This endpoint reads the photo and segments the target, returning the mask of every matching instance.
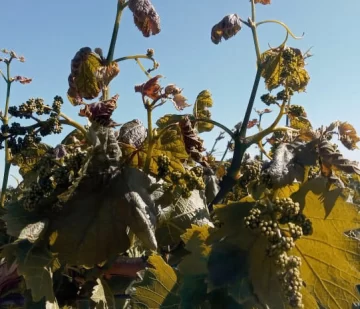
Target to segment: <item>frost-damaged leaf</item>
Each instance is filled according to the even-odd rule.
[[[208,167],[208,164],[202,155],[202,152],[206,150],[203,147],[203,142],[196,133],[192,126],[192,124],[189,117],[185,116],[179,123],[179,125],[184,143],[186,151],[194,161],[200,163],[203,167]]]
[[[154,206],[149,193],[147,191],[151,183],[147,175],[137,169],[127,168],[120,172],[114,171],[100,175],[96,174],[88,174],[81,181],[73,194],[65,205],[63,211],[52,223],[48,230],[57,236],[51,250],[58,253],[59,258],[71,264],[91,266],[104,261],[110,256],[127,251],[130,245],[126,230],[128,226],[142,242],[144,246],[150,249],[156,249],[157,244],[153,230],[156,218],[154,212]]]
[[[142,281],[134,284],[135,291],[131,298],[130,303],[133,309],[150,309],[157,308],[161,309],[170,308],[180,308],[180,298],[178,294],[179,289],[178,276],[174,269],[170,266],[159,256],[154,255],[149,257],[148,262],[151,266],[145,270],[144,276]]]
[[[193,113],[194,117],[198,118],[211,119],[211,113],[209,109],[213,106],[213,102],[211,93],[207,90],[202,90],[198,95],[195,102],[194,107]],[[199,133],[205,132],[209,132],[213,129],[214,125],[214,124],[209,123],[205,122],[197,122],[196,126]]]
[[[271,0],[255,0],[256,5],[258,3],[265,5],[271,4]]]
[[[145,140],[147,136],[147,130],[141,121],[137,119],[135,119],[131,121],[124,124],[120,129],[118,137],[119,142],[127,144],[135,147],[138,148],[142,145]]]
[[[135,91],[140,93],[144,96],[146,96],[152,99],[153,100],[158,98],[161,94],[162,87],[159,83],[159,79],[162,78],[162,75],[156,75],[148,80],[148,81],[140,85],[135,85],[134,89]]]
[[[105,280],[101,279],[97,279],[96,281],[97,285],[94,288],[92,294],[91,299],[95,304],[95,309],[116,309],[114,296],[110,288]]]
[[[86,117],[92,122],[95,122],[103,126],[108,127],[115,126],[117,125],[111,118],[112,115],[117,106],[117,101],[120,95],[114,95],[112,98],[98,102],[94,103],[86,104],[84,108],[79,111],[79,116]]]
[[[296,194],[292,196],[293,200],[299,202],[302,207],[302,211],[305,216],[311,220],[313,228],[313,233],[309,236],[303,236],[295,243],[295,247],[291,253],[302,257],[301,275],[306,284],[307,289],[314,295],[315,295],[324,308],[352,308],[352,303],[358,303],[360,299],[356,286],[360,281],[360,250],[358,241],[344,235],[344,232],[357,229],[360,227],[359,209],[353,204],[347,203],[338,190],[328,191],[326,187],[326,182],[322,179],[314,179],[303,186]]]
[[[350,124],[346,122],[341,122],[338,127],[339,134],[340,136],[340,140],[345,147],[350,150],[353,150],[358,148],[356,144],[360,141],[360,137],[358,136],[356,131],[354,127]]]
[[[214,44],[219,44],[223,38],[226,40],[236,35],[241,29],[241,21],[240,17],[236,14],[230,14],[226,16],[220,21],[220,22],[214,25],[211,31],[211,39]]]
[[[51,303],[56,303],[56,301],[53,289],[52,273],[60,267],[57,259],[44,247],[38,247],[27,241],[24,240],[19,242],[8,245],[3,249],[6,250],[16,257],[16,262],[19,275],[24,277],[27,288],[31,290],[32,297],[33,301],[37,302],[44,298]]]
[[[304,68],[305,64],[303,55],[299,49],[292,48],[283,46],[279,48],[266,50],[261,56],[262,76],[265,80],[266,88],[270,91],[280,86],[288,87],[295,91],[301,92],[305,90],[310,78],[307,72]]]
[[[187,229],[194,225],[200,226],[207,225],[212,226],[208,210],[205,202],[198,190],[194,190],[191,194],[190,198],[186,199],[182,197],[175,198],[174,202],[168,205],[163,205],[161,197],[155,202],[161,203],[162,209],[159,221],[159,225],[156,231],[156,235],[159,242],[163,245],[169,245],[177,243],[181,240],[180,235]]]
[[[191,106],[191,105],[186,102],[187,100],[187,98],[181,94],[179,93],[180,94],[175,94],[171,100],[173,103],[175,107],[178,111],[182,111],[185,108]]]
[[[29,242],[34,243],[41,235],[46,229],[47,223],[48,225],[48,220],[41,220],[43,221],[35,222],[37,223],[27,225],[20,233],[19,237],[17,238],[22,239],[27,239]]]
[[[185,233],[181,235],[181,239],[185,244],[185,249],[191,253],[186,255],[182,260],[178,266],[179,271],[183,275],[194,276],[207,274],[207,263],[211,249],[211,247],[205,243],[210,234],[211,227],[207,225],[200,226],[192,225],[191,224],[191,228],[188,228]]]
[[[102,89],[107,87],[111,80],[119,73],[119,69],[116,63],[111,63],[107,66],[104,58],[97,53],[92,51],[90,47],[83,47],[75,55],[71,62],[71,72],[68,79],[69,87],[67,95],[72,105],[78,105],[82,103],[82,99],[93,99],[97,97]]]
[[[32,80],[33,79],[22,76],[15,76],[10,80],[14,81],[19,82],[22,84],[28,84],[32,82]]]
[[[360,175],[360,168],[358,163],[345,159],[340,152],[336,149],[334,147],[328,140],[324,139],[319,143],[318,150],[319,156],[321,160],[322,165],[324,165],[331,169],[336,169],[345,172],[349,174],[353,174],[354,173]]]
[[[129,8],[133,13],[134,19],[135,24],[142,33],[144,37],[148,37],[151,35],[155,35],[159,33],[161,29],[160,26],[160,18],[150,0],[129,0],[128,4]]]

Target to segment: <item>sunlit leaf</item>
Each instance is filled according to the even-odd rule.
[[[95,309],[115,309],[115,301],[114,296],[110,288],[105,280],[101,279],[97,279],[96,282],[97,284],[94,288],[92,294],[91,299],[95,304]]]
[[[212,119],[211,118],[211,113],[209,109],[213,106],[213,101],[211,93],[207,90],[202,90],[198,95],[195,102],[194,107],[193,113],[196,118]],[[214,126],[213,124],[204,122],[197,122],[196,127],[199,133],[206,132],[208,132],[212,130]]]
[[[344,232],[360,228],[359,208],[354,205],[346,202],[344,197],[340,194],[339,190],[329,191],[326,188],[326,183],[321,179],[316,179],[309,182],[298,192],[294,195],[293,199],[299,202],[303,207],[303,214],[311,220],[313,228],[313,235],[301,237],[297,242],[292,254],[298,255],[303,259],[301,269],[301,275],[306,284],[308,290],[317,297],[320,303],[326,308],[352,308],[352,303],[359,302],[360,296],[357,291],[356,286],[360,281],[360,249],[357,241],[344,235]]]
[[[156,125],[161,129],[169,125],[174,124],[178,122],[184,118],[185,117],[184,115],[172,114],[166,114],[157,120]]]
[[[201,226],[192,225],[191,228],[187,229],[185,233],[181,235],[181,238],[185,244],[185,249],[191,253],[184,257],[178,266],[180,272],[184,275],[193,276],[205,274],[207,273],[207,263],[209,255],[211,250],[210,246],[205,243],[210,233],[209,231],[210,227],[206,225]]]
[[[290,127],[304,132],[308,132],[312,127],[311,123],[310,122],[307,118],[299,116],[300,117],[294,117],[296,116],[289,115],[290,125]]]
[[[262,76],[265,80],[266,87],[270,91],[280,86],[288,87],[295,91],[301,92],[305,90],[310,78],[307,72],[304,68],[305,64],[303,55],[299,49],[287,47],[282,47],[275,49],[270,49],[264,52],[261,56]]]
[[[160,256],[154,255],[148,258],[148,262],[151,266],[146,269],[142,281],[134,284],[135,292],[132,296],[130,302],[133,309],[148,309],[157,308],[161,309],[170,308],[179,308],[180,300],[178,293],[179,287],[178,280],[178,276],[174,269],[167,264]]]

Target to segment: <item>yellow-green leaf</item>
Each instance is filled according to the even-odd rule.
[[[210,246],[205,243],[210,234],[210,227],[206,225],[199,227],[201,226],[192,225],[190,229],[187,229],[185,233],[181,237],[185,244],[185,249],[191,253],[183,258],[178,267],[180,272],[184,275],[194,276],[198,275],[202,275],[207,273],[207,263],[209,255],[211,250]]]
[[[40,160],[49,149],[50,147],[47,145],[42,143],[35,146],[29,147],[17,154],[12,157],[11,162],[14,165],[18,166],[20,175],[24,177],[26,174],[32,170],[36,163],[38,163]]]
[[[293,193],[297,192],[300,188],[300,183],[296,182],[295,183],[276,189],[274,189],[273,198],[277,198],[281,199],[290,197]]]
[[[359,208],[353,204],[347,203],[342,195],[340,190],[336,189],[332,191],[327,190],[325,181],[321,179],[315,179],[306,183],[301,190],[294,195],[293,199],[299,202],[303,207],[303,212],[305,216],[311,220],[313,228],[313,234],[309,236],[305,236],[296,241],[296,245],[291,253],[302,257],[301,275],[306,284],[308,290],[316,296],[321,304],[326,308],[336,309],[351,308],[353,302],[360,302],[360,296],[355,286],[360,283],[360,250],[358,241],[345,236],[344,232],[351,230],[360,228]]]
[[[161,309],[170,308],[180,308],[180,298],[178,292],[179,291],[178,276],[174,269],[170,266],[159,256],[155,255],[149,257],[147,261],[150,266],[146,270],[142,281],[134,284],[135,292],[132,296],[130,302],[133,309],[153,309],[157,308]]]
[[[262,76],[265,80],[266,88],[270,90],[270,91],[280,86],[288,87],[295,91],[301,92],[305,90],[310,78],[307,72],[304,68],[305,64],[303,55],[299,49],[298,49],[283,46],[278,48],[265,51],[261,56]]]
[[[305,117],[300,116],[296,117],[296,116],[289,115],[290,125],[290,127],[301,131],[302,132],[308,132],[312,127],[312,126],[309,120]]]
[[[209,108],[213,106],[213,100],[211,94],[208,90],[202,90],[198,95],[195,102],[194,107],[193,113],[196,118],[212,119],[211,118],[211,113],[209,109]],[[209,123],[203,122],[198,122],[197,124],[197,128],[199,133],[212,131],[211,130],[213,129],[214,125]]]

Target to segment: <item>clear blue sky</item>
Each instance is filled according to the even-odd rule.
[[[121,23],[115,57],[147,52],[147,48],[153,48],[160,65],[158,72],[166,77],[162,84],[175,83],[184,89],[183,93],[191,104],[202,89],[209,89],[213,95],[214,105],[212,109],[213,119],[232,127],[242,119],[247,103],[256,70],[254,48],[249,30],[246,26],[233,38],[216,46],[210,41],[211,27],[229,13],[237,13],[245,20],[250,14],[250,4],[248,0],[199,0],[195,1],[153,0],[154,5],[161,18],[162,31],[156,36],[144,38],[134,25],[131,12],[126,9]],[[116,9],[116,0],[101,1],[69,0],[58,1],[38,0],[34,1],[14,0],[3,0],[1,7],[0,29],[1,33],[0,48],[12,49],[27,58],[25,64],[17,63],[12,67],[13,74],[33,77],[33,82],[29,85],[15,84],[12,90],[11,105],[17,105],[32,97],[43,97],[50,105],[54,95],[62,95],[65,100],[64,112],[85,124],[85,118],[77,118],[78,109],[66,101],[67,80],[70,70],[70,61],[79,48],[86,46],[103,48],[105,54],[108,48]],[[305,37],[298,41],[290,39],[287,44],[305,51],[311,46],[314,57],[309,59],[307,69],[312,77],[306,93],[296,95],[291,102],[304,105],[314,126],[326,125],[335,120],[349,121],[360,132],[360,82],[358,77],[360,66],[358,53],[359,47],[358,19],[360,12],[360,2],[356,0],[339,1],[287,0],[273,0],[269,6],[257,5],[257,21],[268,19],[277,19],[287,23],[294,33],[300,35],[305,31]],[[121,123],[137,118],[145,121],[145,112],[139,95],[134,92],[134,85],[144,82],[146,78],[134,61],[120,62],[121,73],[111,84],[111,94],[119,93],[120,97],[114,119]],[[276,46],[282,42],[285,32],[280,26],[267,24],[258,29],[263,52],[269,45]],[[177,113],[170,102],[155,112],[154,120],[166,113]],[[219,131],[215,130],[211,133],[203,134],[208,150]],[[0,109],[4,106],[5,98],[5,83],[0,82]],[[360,153],[345,151],[346,157],[360,161]],[[3,173],[3,152],[0,156],[0,181]],[[269,123],[275,114],[265,115],[264,124]],[[261,109],[266,107],[258,98],[256,108]],[[60,137],[51,137],[51,143],[55,144],[60,141]],[[226,141],[218,147],[220,156]],[[257,97],[265,92],[262,85]]]

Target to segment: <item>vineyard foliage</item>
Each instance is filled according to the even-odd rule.
[[[291,104],[291,97],[306,90],[310,78],[305,66],[310,54],[286,45],[290,36],[298,40],[285,24],[274,21],[255,22],[255,12],[257,5],[271,5],[270,0],[250,0],[252,16],[246,21],[237,14],[227,15],[211,28],[211,39],[214,44],[233,38],[248,28],[254,37],[257,69],[254,85],[243,120],[232,129],[214,120],[211,109],[214,103],[210,90],[201,90],[191,105],[178,85],[164,83],[161,75],[150,75],[159,67],[152,49],[143,54],[114,59],[114,51],[121,14],[128,9],[133,15],[135,24],[145,38],[161,33],[160,18],[150,0],[119,0],[113,34],[107,56],[100,48],[83,47],[75,53],[69,74],[67,98],[56,96],[50,105],[40,98],[33,98],[17,106],[9,106],[12,82],[29,83],[31,78],[9,75],[9,70],[0,71],[7,85],[6,107],[1,113],[0,147],[5,153],[4,181],[1,193],[0,230],[0,308],[122,308],[143,309],[166,308],[202,309],[229,308],[278,309],[282,308],[331,309],[355,308],[360,302],[360,253],[359,238],[360,168],[358,164],[343,157],[338,148],[339,143],[350,150],[355,150],[360,139],[351,123],[337,121],[317,129],[312,126],[303,106]],[[120,125],[112,117],[120,97],[109,84],[120,74],[120,62],[134,59],[145,74],[143,84],[133,86],[147,115],[147,124],[135,119]],[[286,39],[280,46],[261,52],[257,32],[258,25],[272,22],[279,24],[287,30]],[[63,104],[70,104],[89,122],[85,127],[62,113]],[[206,151],[201,135],[211,131],[216,127],[222,130],[211,151]],[[74,128],[58,145],[44,144],[43,137],[61,133],[64,125]],[[7,68],[16,60],[26,61],[13,51],[2,49],[0,64]],[[168,102],[174,104],[174,114],[167,114],[153,122],[152,111]],[[219,161],[213,154],[216,143],[229,134],[229,141],[223,158]],[[17,166],[22,177],[16,187],[7,186],[11,166]],[[262,116],[277,112],[270,127],[262,128]],[[257,98],[267,107],[255,111],[259,118],[250,118]],[[245,152],[255,144],[260,154],[252,158]],[[257,95],[258,86],[262,80],[269,93]],[[249,128],[258,128],[257,134],[249,135]],[[147,70],[142,63],[148,61],[153,65]],[[24,126],[22,119],[34,122]],[[232,154],[232,159],[226,159],[225,154]],[[279,125],[284,118],[287,125]]]

